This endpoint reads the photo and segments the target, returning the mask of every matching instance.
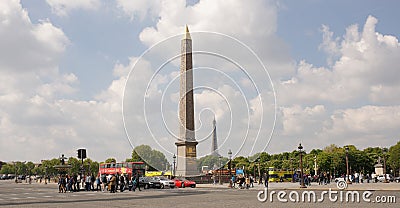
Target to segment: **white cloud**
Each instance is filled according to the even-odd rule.
[[[117,5],[129,16],[143,18],[152,17],[157,25],[148,27],[140,33],[140,41],[149,46],[165,38],[182,32],[185,24],[189,25],[191,31],[212,31],[224,33],[244,41],[257,53],[270,71],[277,91],[278,109],[277,128],[268,152],[290,151],[296,147],[293,142],[301,139],[308,148],[321,148],[331,143],[342,144],[354,143],[358,146],[383,145],[393,144],[399,134],[399,80],[400,52],[398,39],[394,36],[381,34],[376,30],[377,19],[370,15],[360,32],[357,25],[349,25],[343,37],[334,37],[327,26],[323,26],[323,41],[320,48],[326,52],[331,61],[327,67],[316,67],[305,60],[293,65],[286,44],[276,36],[278,7],[275,3],[268,1],[222,1],[202,0],[192,6],[187,6],[185,1],[162,1],[159,7],[157,1],[130,2],[120,0]],[[161,150],[161,146],[173,151],[175,139],[163,127],[164,123],[173,133],[178,131],[176,102],[172,101],[179,95],[177,85],[172,86],[165,102],[165,111],[161,112],[160,105],[164,88],[177,74],[177,61],[167,66],[167,72],[159,73],[149,86],[149,92],[145,93],[158,62],[146,58],[131,58],[129,64],[115,64],[113,73],[115,77],[109,86],[92,99],[81,100],[69,98],[79,91],[75,86],[80,83],[78,77],[71,73],[61,74],[58,69],[60,59],[70,41],[61,28],[55,27],[50,20],[42,20],[35,24],[30,21],[27,11],[23,9],[18,1],[0,1],[0,45],[3,49],[0,53],[0,157],[9,160],[41,159],[55,157],[61,153],[73,156],[77,147],[87,147],[89,156],[99,161],[114,156],[120,161],[130,156],[131,150],[126,138],[121,117],[122,104],[124,104],[124,112],[134,116],[126,118],[132,142],[136,145],[146,142]],[[196,92],[196,115],[205,129],[199,136],[209,133],[212,115],[206,112],[199,116],[201,110],[208,108],[216,113],[221,147],[227,149],[239,148],[246,134],[248,121],[250,126],[243,154],[247,156],[253,143],[262,148],[262,143],[254,143],[259,120],[268,128],[273,122],[274,103],[272,90],[264,73],[246,53],[235,53],[236,46],[223,50],[229,41],[218,44],[194,39],[194,47],[227,54],[235,60],[244,54],[241,64],[258,85],[259,91],[253,90],[252,80],[230,63],[215,62],[215,57],[196,57],[195,62],[210,68],[214,67],[224,73],[210,73],[205,69],[199,69],[202,74],[195,76],[195,83],[212,87],[225,96],[229,105],[217,94],[205,90]],[[99,7],[99,1],[48,1],[55,13],[62,16],[75,9],[90,9]],[[123,90],[129,71],[138,60],[136,67],[141,70],[132,72],[125,93]],[[259,139],[269,139],[269,129],[262,126]],[[206,154],[210,147],[205,141],[199,153]],[[173,42],[173,47],[168,49],[179,53],[179,42]],[[159,146],[149,135],[152,129]],[[160,115],[164,115],[165,123],[160,119]],[[128,97],[121,103],[123,94]],[[19,149],[12,154],[9,149]],[[145,118],[152,125],[147,127]],[[229,116],[229,106],[233,115]],[[247,97],[243,98],[240,89]]]
[[[93,10],[98,9],[101,4],[101,0],[46,0],[47,4],[49,4],[52,9],[53,13],[54,13],[59,16],[67,16],[70,11],[79,9],[86,10]]]
[[[129,0],[117,0],[117,3],[118,7],[122,9],[126,15],[130,16],[132,20],[136,17],[137,17],[141,20],[145,20],[143,19],[147,17],[153,18],[157,17],[161,8],[162,4],[161,5],[161,0],[133,0],[135,1]]]

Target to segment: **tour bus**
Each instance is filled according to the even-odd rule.
[[[281,182],[279,181],[286,182],[291,182],[293,177],[292,175],[292,171],[288,170],[284,170],[276,169],[274,167],[270,167],[268,168],[269,178],[268,182]]]
[[[119,174],[119,175],[123,174],[128,176],[129,178],[134,175],[139,174],[140,176],[144,176],[145,174],[145,163],[143,162],[120,162],[116,163],[101,163],[99,166],[99,174],[101,175],[106,174],[104,175],[115,174]]]

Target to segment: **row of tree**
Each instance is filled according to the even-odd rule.
[[[400,175],[400,141],[396,144],[388,148],[370,147],[363,150],[359,150],[353,145],[349,145],[347,154],[348,158],[350,172],[361,172],[365,174],[370,174],[375,172],[374,165],[380,162],[381,164],[386,163],[386,172],[395,175]],[[257,173],[259,168],[261,172],[266,172],[270,166],[279,169],[294,170],[299,170],[300,158],[299,151],[295,150],[291,152],[285,152],[271,155],[265,152],[259,153],[249,157],[245,157],[241,156],[237,157],[232,160],[232,168],[244,168],[246,172],[253,173],[253,172]],[[317,166],[317,172],[328,172],[338,175],[344,174],[347,172],[346,163],[346,148],[334,145],[330,145],[321,150],[322,149],[313,149],[308,153],[303,151],[303,167],[306,172],[311,174],[315,174],[315,163]],[[198,164],[199,169],[204,165],[211,167],[218,166],[219,157],[215,156],[205,156],[207,157],[200,158]],[[228,169],[228,163],[223,167]],[[222,160],[227,162],[227,157]]]
[[[54,158],[50,160],[43,160],[40,165],[35,165],[32,161],[26,162],[18,162],[11,164],[6,164],[2,165],[0,172],[2,174],[9,174],[26,175],[55,176],[60,172],[54,166],[62,164],[59,158]],[[97,175],[99,168],[99,163],[88,158],[84,160],[82,166],[82,161],[71,156],[68,160],[68,165],[71,165],[71,168],[67,170],[67,173],[71,175],[74,174],[79,174],[81,170],[81,167],[83,167],[83,172],[92,174]]]
[[[311,174],[315,174],[314,169],[316,163],[318,171],[326,171],[338,175],[346,173],[346,153],[348,156],[350,172],[374,173],[374,164],[386,162],[386,171],[395,175],[399,175],[400,169],[400,141],[396,144],[388,148],[371,147],[361,150],[352,145],[348,145],[348,152],[346,152],[345,147],[339,147],[333,144],[322,149],[314,149],[309,152],[303,152],[303,166],[305,171]],[[246,172],[255,173],[267,171],[269,167],[273,167],[277,169],[285,169],[294,171],[299,169],[299,151],[295,150],[291,152],[285,152],[277,154],[269,154],[265,152],[258,153],[252,156],[248,157],[239,156],[232,159],[231,164],[231,168],[244,168]],[[55,175],[59,172],[53,167],[60,164],[58,157],[50,160],[44,160],[40,166],[36,166],[31,162],[17,162],[13,164],[6,164],[2,166],[0,173],[4,174],[17,173],[17,175]],[[147,170],[166,170],[172,167],[162,152],[154,149],[147,145],[141,145],[134,148],[132,152],[131,158],[126,159],[127,162],[132,161],[141,161],[145,162],[147,166]],[[229,158],[209,155],[198,159],[198,169],[201,170],[203,166],[208,166],[209,169],[217,169],[221,166],[227,170],[229,162]],[[88,158],[83,161],[83,172],[97,174],[99,169],[99,163]],[[67,163],[72,166],[68,171],[69,175],[79,173],[82,165],[81,161],[74,157],[70,157]],[[109,163],[116,162],[115,158],[109,158],[104,162]]]

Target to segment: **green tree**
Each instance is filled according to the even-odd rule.
[[[397,143],[397,144],[390,147],[388,152],[389,156],[387,160],[387,164],[394,170],[394,174],[399,173],[400,176],[400,142]]]
[[[148,145],[142,145],[135,147],[132,152],[132,160],[135,161],[141,161],[145,162],[147,166],[149,171],[156,170],[164,170],[167,166],[169,167],[170,165],[167,160],[164,154],[161,152],[157,150],[153,149]]]
[[[35,167],[34,163],[30,161],[26,163],[26,167],[27,171],[26,169],[27,175],[32,175],[32,172]]]
[[[198,170],[202,170],[200,169],[204,166],[208,166],[208,169],[211,170],[216,169],[214,168],[219,168],[220,164],[219,161],[219,157],[214,155],[207,155],[197,160]],[[223,160],[221,160],[221,164],[225,165],[228,159],[227,158],[223,158]]]
[[[105,163],[116,163],[116,159],[114,158],[109,158],[105,160]]]
[[[15,166],[11,164],[4,164],[1,169],[0,172],[2,174],[14,174],[15,172]]]

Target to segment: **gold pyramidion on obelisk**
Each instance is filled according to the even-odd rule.
[[[179,140],[175,143],[177,147],[177,161],[176,174],[174,175],[181,176],[192,176],[200,174],[197,169],[196,158],[197,156],[196,151],[196,147],[198,143],[195,138],[194,115],[193,83],[192,48],[192,40],[187,25],[186,25],[184,37],[181,41],[181,52],[180,75],[180,94],[179,109],[180,129],[180,133]]]

